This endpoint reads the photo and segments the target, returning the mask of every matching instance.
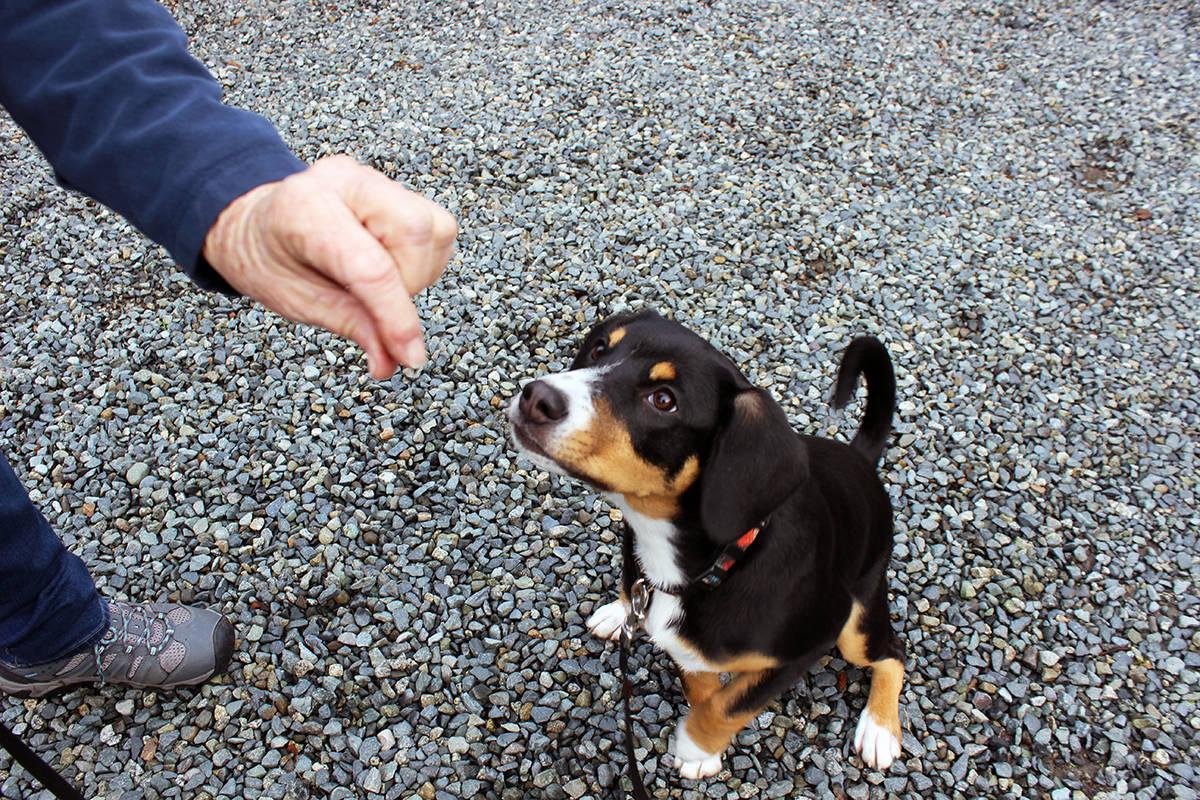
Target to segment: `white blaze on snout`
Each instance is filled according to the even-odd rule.
[[[561,444],[575,434],[588,428],[593,422],[595,415],[594,395],[601,378],[612,367],[589,367],[545,376],[537,379],[560,392],[565,397],[567,413],[563,418],[555,422],[536,425],[523,424],[523,415],[520,410],[520,392],[512,401],[509,408],[509,419],[515,424],[521,424],[524,435],[535,440],[536,444],[547,452],[555,452]],[[544,469],[564,475],[564,470],[551,459],[524,446],[518,438],[514,440],[523,454]]]

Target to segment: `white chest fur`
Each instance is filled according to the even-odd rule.
[[[653,585],[675,587],[685,583],[685,576],[678,564],[674,541],[678,531],[669,521],[649,518],[631,509],[617,496],[613,500],[621,509],[634,534],[634,550],[643,572]],[[669,654],[683,670],[694,672],[711,670],[698,654],[679,637],[677,628],[682,612],[677,596],[661,592],[654,592],[644,625],[646,632],[654,643]]]
[[[640,565],[645,575],[654,585],[673,587],[681,585],[686,579],[677,562],[675,543],[677,531],[672,522],[647,517],[633,510],[623,502],[623,498],[618,496],[611,499],[621,508],[625,519],[634,532],[634,549]]]

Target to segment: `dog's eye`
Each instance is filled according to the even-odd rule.
[[[595,361],[609,352],[607,344],[600,342],[593,346],[589,353],[589,361]]]
[[[653,391],[647,398],[649,402],[656,410],[669,413],[674,413],[677,409],[676,400],[672,392],[664,388]]]

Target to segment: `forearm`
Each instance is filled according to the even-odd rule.
[[[259,116],[222,105],[220,87],[204,67],[187,53],[187,38],[167,12],[151,0],[5,0],[0,5],[0,101],[46,155],[60,180],[118,211],[171,253],[172,257],[202,285],[215,289],[227,286],[200,258],[205,237],[223,208],[257,185],[282,178],[305,168],[283,144],[273,126]]]

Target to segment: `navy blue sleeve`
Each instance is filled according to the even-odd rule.
[[[187,52],[187,37],[166,10],[150,0],[0,0],[0,103],[40,147],[64,185],[82,191],[120,213],[166,250],[203,288],[232,290],[201,257],[204,238],[221,211],[237,197],[260,184],[281,179],[305,168],[282,141],[274,127],[260,116],[222,105],[220,87],[208,71]]]

